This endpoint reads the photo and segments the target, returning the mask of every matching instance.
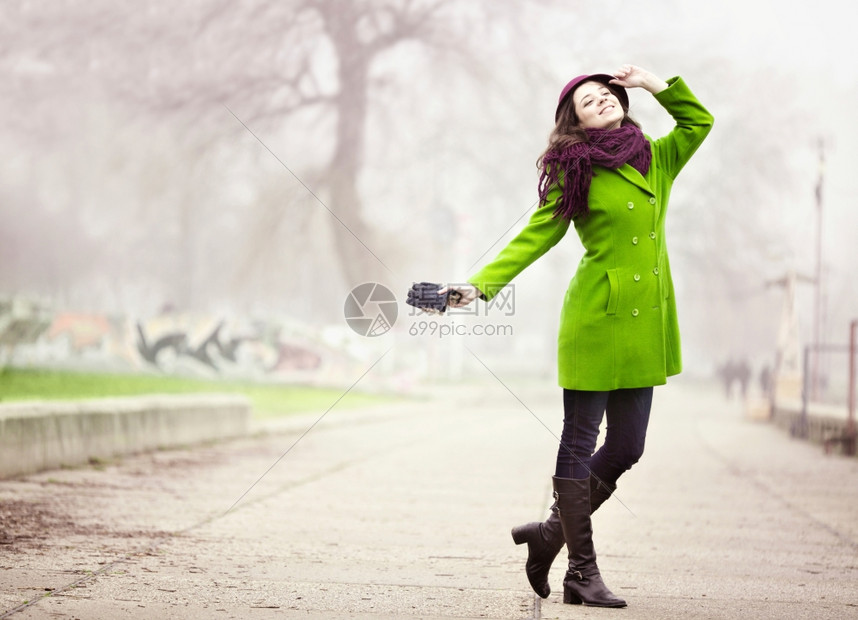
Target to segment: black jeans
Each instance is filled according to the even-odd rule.
[[[558,452],[555,475],[564,478],[584,479],[591,475],[614,487],[618,478],[638,461],[643,453],[653,394],[652,387],[597,392],[563,389],[564,425]],[[607,425],[604,443],[594,455],[603,414],[607,416]]]

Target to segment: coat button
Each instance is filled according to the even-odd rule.
[[[653,269],[653,273],[654,275],[658,275],[659,274],[659,270],[657,266],[656,268]]]
[[[634,203],[630,201],[630,202],[627,203],[628,210],[629,208],[630,210],[634,208]]]
[[[634,281],[639,281],[640,279],[640,274],[637,274],[637,273],[633,275]]]
[[[636,245],[638,242],[638,237],[636,236],[635,235],[632,239],[632,243]]]
[[[634,308],[631,313],[633,317],[637,317],[639,313],[638,309],[636,308]]]
[[[649,233],[649,237],[654,240],[656,237],[656,233],[654,231]]]
[[[653,206],[656,202],[656,198],[654,197],[650,197],[649,200],[650,204],[653,204]]]

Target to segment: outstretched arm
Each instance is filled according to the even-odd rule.
[[[561,195],[560,186],[555,186],[549,193],[547,200],[536,209],[528,223],[508,245],[496,256],[494,260],[468,279],[467,284],[454,285],[438,291],[443,294],[448,288],[462,296],[457,300],[451,300],[450,307],[463,307],[478,297],[486,301],[490,300],[516,276],[555,245],[564,236],[570,225],[570,220],[554,217],[556,202]]]

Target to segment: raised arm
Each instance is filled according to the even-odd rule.
[[[615,79],[609,82],[627,88],[641,88],[648,91],[654,95],[668,88],[669,84],[652,73],[635,65],[625,64],[613,73]]]
[[[698,100],[680,77],[673,77],[665,81],[646,70],[632,65],[624,65],[614,73],[616,79],[611,82],[627,88],[639,87],[652,93],[656,99],[675,120],[676,125],[671,132],[653,143],[653,156],[656,164],[672,178],[676,176],[701,144],[713,126],[714,118]]]
[[[669,134],[655,141],[653,145],[653,156],[656,164],[674,178],[689,160],[709,133],[714,123],[714,118],[697,99],[681,78],[675,77],[668,80],[669,88],[656,95],[656,99],[674,118],[676,125]]]

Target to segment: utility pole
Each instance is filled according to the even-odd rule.
[[[815,190],[817,221],[814,311],[813,338],[814,345],[820,345],[823,337],[822,330],[823,315],[822,302],[823,291],[822,272],[822,230],[824,165],[825,161],[824,141],[821,137],[818,142],[819,152],[819,159],[818,178]],[[811,378],[811,391],[814,398],[819,398],[819,387],[821,370],[819,350],[814,351],[812,367],[810,372]]]

